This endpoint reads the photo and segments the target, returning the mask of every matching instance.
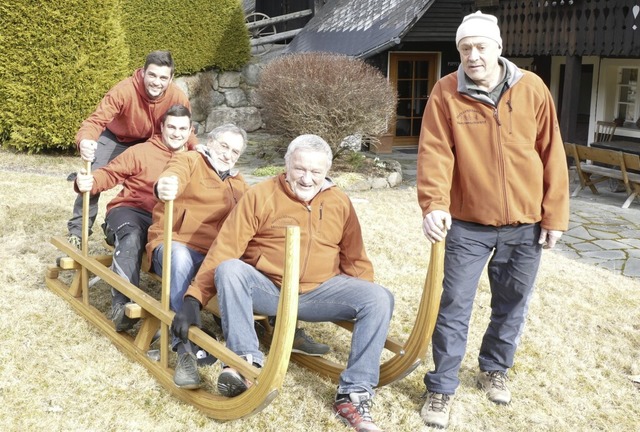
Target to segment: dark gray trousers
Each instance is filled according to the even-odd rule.
[[[479,280],[487,262],[491,293],[491,317],[482,342],[478,359],[480,369],[484,371],[506,371],[513,366],[514,356],[523,328],[540,261],[542,246],[538,244],[540,224],[494,227],[454,220],[451,229],[446,238],[443,290],[440,307],[432,340],[432,346],[435,369],[425,375],[424,381],[429,391],[445,394],[454,394],[459,384],[458,374],[466,349],[470,318]]]
[[[123,143],[119,142],[114,134],[106,128],[99,138],[94,160],[92,163],[92,171],[105,166],[132,145],[137,143]],[[67,224],[69,234],[74,234],[81,238],[82,234],[82,208],[83,198],[82,194],[78,194],[74,203],[73,214]],[[92,234],[92,227],[96,219],[100,194],[90,196],[89,211],[89,234]]]
[[[134,285],[139,287],[140,279],[140,271],[142,256],[146,246],[148,229],[152,222],[152,213],[136,208],[122,206],[113,208],[106,214],[105,235],[114,237],[114,251],[111,269],[116,273]],[[124,295],[112,288],[112,303],[126,303],[130,300]]]

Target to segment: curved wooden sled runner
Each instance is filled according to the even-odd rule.
[[[160,302],[108,269],[111,262],[111,255],[88,256],[88,193],[86,193],[83,205],[83,239],[81,252],[70,245],[64,237],[54,237],[50,242],[69,257],[59,259],[56,265],[48,267],[45,276],[46,285],[54,292],[64,299],[81,315],[111,339],[112,343],[132,359],[142,364],[171,393],[183,401],[195,406],[208,416],[220,420],[230,420],[245,417],[261,411],[276,397],[284,379],[288,366],[294,336],[298,305],[299,259],[299,227],[288,227],[286,235],[285,268],[281,293],[271,347],[265,366],[261,369],[255,368],[202,330],[192,326],[189,332],[189,338],[205,350],[239,371],[254,384],[247,391],[234,398],[228,398],[203,390],[187,390],[176,387],[173,381],[174,370],[168,365],[170,336],[169,327],[175,314],[169,308],[170,255],[171,235],[165,235],[162,292]],[[143,321],[135,337],[126,332],[116,332],[111,321],[99,310],[89,303],[89,273],[94,274],[128,297],[139,306],[138,312]],[[160,361],[155,361],[148,357],[147,352],[158,329],[160,329]],[[172,201],[166,210],[165,234],[171,233]],[[58,278],[61,271],[74,271],[73,280],[68,285]]]
[[[403,344],[390,338],[385,342],[385,348],[393,353],[393,357],[382,363],[380,367],[380,376],[378,387],[386,385],[403,378],[410,374],[425,358],[433,332],[439,308],[442,289],[444,254],[444,241],[432,244],[428,270],[414,325],[407,341]],[[345,366],[325,358],[308,356],[292,353],[290,358],[297,363],[321,375],[330,378],[337,383],[340,373],[344,370]],[[349,321],[342,321],[335,324],[349,330],[353,330],[353,323]]]

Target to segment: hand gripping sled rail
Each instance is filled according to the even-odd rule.
[[[167,202],[164,247],[164,255],[161,302],[154,298],[110,270],[111,255],[90,256],[88,252],[88,193],[84,193],[83,211],[83,242],[81,251],[70,245],[64,237],[53,237],[51,243],[68,256],[58,260],[57,264],[47,268],[45,278],[46,286],[68,302],[77,312],[109,338],[113,344],[133,360],[141,364],[171,393],[183,401],[194,406],[210,417],[220,420],[233,420],[254,414],[262,410],[276,397],[283,382],[288,366],[294,335],[298,308],[299,246],[300,236],[298,227],[288,227],[286,231],[285,266],[281,293],[271,347],[265,365],[262,369],[255,368],[202,330],[192,326],[189,332],[189,339],[237,370],[253,383],[248,390],[236,397],[229,398],[203,390],[187,390],[176,387],[173,381],[174,370],[168,366],[169,347],[169,328],[175,313],[169,310],[170,256],[172,218],[173,220],[172,202]],[[89,273],[94,274],[128,297],[141,308],[143,320],[135,337],[126,332],[116,332],[112,323],[103,313],[89,302]],[[146,355],[157,329],[161,330],[161,343],[160,361],[154,361]],[[68,285],[58,277],[61,271],[72,271],[73,277]]]

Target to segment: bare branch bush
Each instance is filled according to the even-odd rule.
[[[332,148],[335,157],[345,150],[341,145],[345,138],[352,135],[375,138],[387,131],[388,123],[394,116],[397,102],[396,92],[379,70],[361,60],[341,55],[322,53],[304,53],[284,56],[271,61],[263,70],[257,91],[264,105],[263,118],[267,127],[275,133],[291,139],[301,134],[316,134],[324,138]]]

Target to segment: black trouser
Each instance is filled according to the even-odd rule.
[[[111,269],[116,273],[134,285],[139,287],[140,277],[140,271],[142,256],[146,246],[148,229],[152,222],[152,215],[148,212],[135,207],[114,207],[107,213],[105,227],[105,236],[113,238],[115,247]],[[129,303],[129,298],[112,288],[113,303]]]

